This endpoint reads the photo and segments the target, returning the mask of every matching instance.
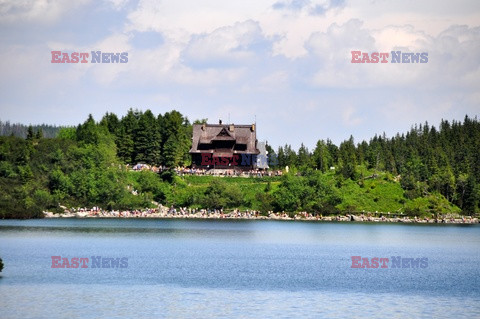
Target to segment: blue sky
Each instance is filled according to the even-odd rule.
[[[331,139],[337,144],[351,135],[359,142],[384,132],[389,136],[409,130],[412,124],[426,122],[437,125],[441,119],[462,120],[467,113],[471,118],[480,114],[480,1],[429,1],[254,0],[235,1],[215,0],[192,1],[188,0],[165,1],[93,0],[68,1],[26,0],[0,1],[0,120],[30,124],[75,125],[85,120],[90,112],[98,120],[108,111],[123,116],[129,108],[150,109],[156,114],[176,109],[191,119],[208,118],[210,122],[229,121],[240,124],[257,122],[259,140],[266,140],[275,147],[287,143],[296,148],[303,142],[311,150],[318,139]],[[351,64],[351,50],[366,52],[428,52],[428,64]],[[68,52],[128,52],[128,64],[51,64],[52,50]]]

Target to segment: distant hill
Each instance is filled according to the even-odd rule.
[[[29,125],[22,124],[18,123],[10,123],[10,121],[5,122],[0,120],[0,136],[10,136],[12,135],[17,137],[26,138]],[[56,138],[59,131],[64,126],[57,126],[45,124],[40,125],[32,125],[33,131],[36,132],[41,129],[44,138]]]

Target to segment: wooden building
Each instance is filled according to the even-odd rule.
[[[192,146],[190,153],[192,156],[192,167],[196,168],[215,169],[240,169],[245,170],[257,167],[257,156],[260,152],[257,147],[256,130],[255,124],[245,125],[223,124],[220,120],[218,124],[194,124],[193,129]]]

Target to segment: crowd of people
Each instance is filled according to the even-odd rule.
[[[205,175],[241,177],[249,177],[282,176],[282,170],[267,170],[255,168],[256,169],[245,170],[237,168],[225,169],[211,168],[207,169],[203,168],[185,167],[178,167],[174,169],[176,174],[180,176],[191,175],[203,176]],[[130,167],[128,164],[127,167],[134,171],[138,171],[147,170],[159,173],[169,169],[164,166],[153,166],[139,163]]]
[[[283,171],[279,170],[270,170],[252,169],[248,170],[232,169],[208,169],[208,170],[201,168],[187,168],[183,167],[181,168],[176,168],[175,170],[176,174],[180,176],[189,175],[212,175],[217,176],[246,177],[250,177],[281,176]]]

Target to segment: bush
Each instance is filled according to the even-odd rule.
[[[17,176],[17,175],[13,166],[10,162],[4,161],[0,161],[0,177],[13,178]]]
[[[423,217],[425,216],[430,217],[437,214],[443,215],[450,214],[458,214],[461,210],[456,206],[452,204],[442,195],[438,193],[434,193],[425,197],[417,198],[414,200],[408,202],[405,206],[405,213],[410,216],[419,216]]]
[[[158,202],[165,202],[167,195],[169,192],[169,185],[160,178],[158,174],[150,171],[142,171],[140,172],[136,172],[133,174],[137,175],[137,182],[135,187],[139,192],[144,193],[150,193],[153,195],[153,199]]]
[[[204,193],[204,197],[202,203],[205,208],[212,208],[216,209],[225,208],[231,208],[241,206],[244,202],[243,198],[243,194],[238,185],[233,184],[229,185],[223,181],[218,179],[216,179],[211,182],[207,188]]]
[[[167,197],[166,201],[171,205],[182,207],[190,207],[195,206],[199,207],[202,203],[204,193],[202,189],[198,187],[193,186],[191,187],[176,187],[171,191]]]
[[[273,201],[274,199],[272,195],[268,193],[265,192],[263,193],[260,192],[256,194],[256,200],[258,201],[259,205],[259,210],[263,213],[265,213],[273,210]]]
[[[305,177],[293,176],[289,174],[285,174],[277,191],[273,193],[274,200],[273,205],[277,211],[293,212],[302,210],[314,213],[331,213],[336,211],[335,206],[340,203],[341,199],[338,190],[335,186],[335,181],[319,171],[308,172]]]

